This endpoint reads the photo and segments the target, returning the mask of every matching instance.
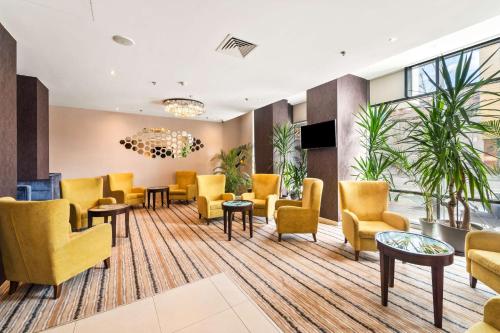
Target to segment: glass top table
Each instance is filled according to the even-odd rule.
[[[232,207],[236,208],[241,207],[245,207],[253,205],[253,202],[248,200],[231,200],[229,201],[224,201],[222,205],[226,207]]]
[[[376,237],[376,241],[394,249],[406,252],[410,254],[423,255],[449,255],[455,252],[454,248],[448,244],[439,240],[423,235],[409,232],[391,231],[377,233]]]

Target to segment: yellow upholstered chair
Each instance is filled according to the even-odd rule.
[[[323,180],[312,178],[305,178],[303,184],[303,196],[302,200],[278,200],[276,203],[277,214],[276,212],[276,220],[278,236],[278,240],[281,241],[281,235],[284,233],[312,233],[315,242],[318,225],[323,187]]]
[[[225,183],[226,179],[225,175],[198,175],[197,180],[198,193],[197,200],[199,216],[207,219],[207,224],[209,223],[209,219],[223,216],[222,206],[221,206],[224,201],[233,200],[235,199],[235,195],[231,193],[225,193]]]
[[[478,279],[479,280],[500,294],[500,233],[491,231],[471,231],[466,235],[465,246],[466,269],[470,276],[470,284],[472,288],[475,288]]]
[[[486,303],[484,307],[483,321],[479,322],[475,324],[466,331],[466,333],[500,333],[500,296],[496,296],[489,299]]]
[[[133,187],[133,180],[134,176],[133,173],[116,173],[114,174],[109,174],[108,177],[111,194],[116,200],[119,203],[125,203],[131,205],[145,204],[145,188],[141,187]]]
[[[64,199],[45,201],[18,201],[6,199],[0,199],[0,248],[4,269],[5,278],[10,281],[10,293],[15,292],[19,283],[22,282],[53,286],[55,299],[60,295],[62,283],[97,264],[104,261],[106,267],[109,267],[111,254],[112,229],[110,224],[101,224],[82,232],[72,233],[69,222],[69,202]]]
[[[275,202],[279,199],[280,181],[280,176],[276,174],[254,174],[252,177],[252,192],[248,193],[243,193],[241,196],[243,200],[251,200],[254,204],[254,215],[257,216],[265,217],[267,222],[273,216],[275,209]]]
[[[195,199],[197,194],[196,179],[196,171],[176,171],[176,184],[169,185],[170,199],[173,200],[185,200],[187,201]]]
[[[409,231],[409,220],[405,217],[397,213],[388,211],[388,204],[389,186],[387,182],[381,181],[339,181],[340,202],[342,217],[342,227],[345,238],[345,243],[349,242],[355,251],[355,261],[359,260],[359,251],[377,251],[377,247],[375,239],[375,233],[383,231],[394,230]]]
[[[70,204],[70,222],[73,230],[79,230],[88,226],[87,215],[88,209],[100,205],[117,203],[114,198],[103,198],[103,180],[100,176],[95,178],[67,179],[61,180],[60,184],[61,190],[61,197],[68,200]],[[104,222],[103,218],[93,218],[93,224],[98,224]]]

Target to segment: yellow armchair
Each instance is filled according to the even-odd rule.
[[[465,246],[466,269],[470,276],[470,287],[475,288],[478,279],[486,285],[494,290],[498,293],[500,293],[500,233],[492,231],[472,231],[466,234]]]
[[[100,176],[95,178],[67,179],[61,180],[60,184],[61,192],[61,197],[68,200],[70,204],[70,222],[73,230],[79,230],[88,226],[87,213],[89,209],[100,205],[117,203],[114,198],[103,198],[103,180]],[[95,218],[93,221],[94,225],[99,224],[104,222],[103,218]]]
[[[342,228],[345,238],[345,243],[349,242],[355,251],[355,260],[358,261],[360,251],[377,251],[377,247],[375,239],[375,233],[383,231],[394,230],[409,231],[409,220],[405,217],[397,213],[388,211],[388,203],[389,187],[387,183],[383,181],[339,181],[340,202],[342,217]]]
[[[197,194],[196,177],[196,171],[176,171],[176,184],[169,185],[170,200],[185,200],[187,201],[195,199]]]
[[[108,177],[111,194],[116,200],[119,203],[125,203],[131,205],[136,205],[140,204],[145,205],[145,187],[133,187],[133,181],[134,177],[133,173],[116,173],[114,174],[109,174]]]
[[[465,333],[500,333],[500,296],[496,296],[489,299],[486,303],[484,307],[483,321],[477,323],[470,327]]]
[[[225,175],[199,175],[197,178],[197,182],[198,192],[197,199],[199,218],[205,218],[208,225],[210,219],[224,216],[223,215],[222,206],[223,201],[235,200],[235,195],[231,193],[225,193]]]
[[[63,282],[103,261],[107,269],[110,265],[111,249],[111,236],[112,232],[110,224],[101,224],[82,232],[72,233],[70,229],[69,218],[69,202],[64,199],[45,201],[28,201],[0,200],[0,250],[4,267],[5,278],[10,281],[10,294],[14,293],[20,282],[47,285],[52,285],[54,289],[54,298],[59,297]]]
[[[315,242],[318,225],[323,187],[323,181],[315,178],[305,178],[303,184],[303,196],[302,200],[278,200],[276,203],[277,214],[276,212],[276,220],[278,236],[278,240],[281,241],[281,237],[283,233],[311,233]]]
[[[269,218],[273,217],[276,202],[279,198],[280,180],[280,176],[276,174],[254,174],[252,177],[252,192],[248,193],[243,193],[240,197],[244,200],[248,200],[254,202],[254,216],[266,217],[266,222],[268,224]]]

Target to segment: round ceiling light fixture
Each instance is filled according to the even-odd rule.
[[[193,99],[179,98],[170,98],[163,100],[162,104],[165,105],[165,111],[174,115],[177,117],[181,117],[186,118],[195,117],[205,113],[204,103]]]
[[[125,46],[131,46],[135,45],[135,41],[132,39],[128,37],[120,35],[113,35],[112,38],[115,43]]]

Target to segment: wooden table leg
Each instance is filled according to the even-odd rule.
[[[228,233],[227,232],[227,215],[228,211],[224,209],[223,208],[223,213],[224,229],[224,234]]]
[[[388,295],[389,275],[389,261],[390,261],[389,257],[384,254],[383,252],[380,252],[380,265],[381,287],[381,302],[383,306],[387,306],[388,300]]]
[[[170,192],[168,188],[167,190],[167,208],[169,208],[170,202]]]
[[[153,192],[153,210],[155,210],[156,204],[156,192]]]
[[[126,233],[126,237],[128,238],[130,234],[129,219],[129,211],[128,209],[125,213],[125,219]]]
[[[161,194],[161,207],[165,206],[164,205],[164,192],[162,189]]]
[[[250,234],[250,238],[254,237],[253,236],[253,210],[252,208],[249,212],[249,220]]]
[[[244,232],[246,229],[246,213],[247,212],[243,211],[240,213],[242,214],[243,230]]]
[[[395,258],[391,257],[389,260],[389,287],[394,287],[394,278],[395,262]]]
[[[117,215],[113,213],[111,221],[112,231],[112,246],[115,247],[116,243],[116,223]]]
[[[147,193],[148,199],[147,197],[148,203],[148,209],[150,209],[151,194],[153,194],[149,191],[147,191]]]
[[[444,270],[444,266],[432,266],[432,282],[433,296],[434,318],[434,325],[439,328],[442,328],[443,299],[443,290]]]
[[[232,224],[233,214],[234,213],[229,211],[228,214],[228,240],[231,241]]]
[[[91,228],[93,223],[92,216],[91,212],[88,212],[88,228]]]

